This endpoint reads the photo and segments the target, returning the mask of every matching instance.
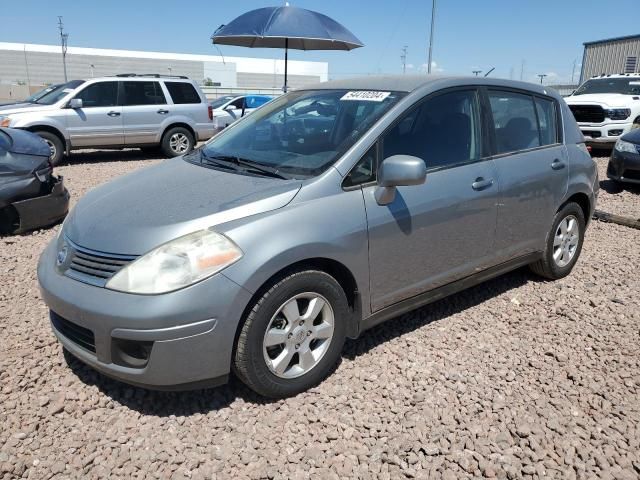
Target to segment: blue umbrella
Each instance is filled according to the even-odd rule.
[[[285,48],[285,74],[284,91],[287,92],[287,73],[288,49],[307,50],[351,50],[363,46],[359,39],[343,26],[328,16],[312,11],[287,5],[282,7],[267,7],[250,11],[238,17],[227,25],[220,26],[211,37],[213,44],[219,44],[241,46],[252,48]]]

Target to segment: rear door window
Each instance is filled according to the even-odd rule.
[[[123,81],[124,99],[123,106],[158,105],[167,103],[165,97],[158,81]]]
[[[200,104],[202,101],[197,91],[191,83],[183,82],[171,82],[167,81],[165,84],[173,100],[173,104]]]
[[[116,106],[118,103],[118,81],[108,81],[107,82],[93,83],[79,93],[74,97],[83,100],[83,108]]]
[[[501,154],[534,148],[540,146],[540,136],[538,130],[538,122],[533,97],[529,95],[512,92],[490,90],[488,94],[493,117],[496,141],[496,153]]]
[[[559,139],[557,124],[557,116],[555,107],[556,103],[552,100],[538,97],[535,97],[536,110],[539,124],[540,138],[541,145],[550,145],[558,143]]]

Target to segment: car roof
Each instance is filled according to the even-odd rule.
[[[481,85],[517,88],[531,91],[542,94],[548,94],[549,87],[532,83],[503,79],[467,76],[423,75],[377,75],[375,76],[363,76],[329,81],[305,86],[302,90],[334,89],[359,90],[383,90],[405,92],[411,92],[437,82],[441,88],[459,85]]]

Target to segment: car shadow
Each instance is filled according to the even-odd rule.
[[[600,188],[609,194],[614,195],[620,194],[626,191],[632,193],[636,194],[640,194],[640,185],[618,182],[607,179],[608,180],[601,180],[599,183]]]
[[[147,152],[133,148],[135,149],[115,150],[84,150],[74,151],[68,156],[64,157],[63,161],[57,166],[64,166],[90,164],[108,162],[122,162],[148,160],[157,160],[164,159],[164,155],[159,151]]]
[[[265,405],[279,401],[261,397],[247,387],[232,374],[229,383],[217,388],[178,392],[156,391],[129,385],[110,378],[89,367],[64,349],[65,361],[74,374],[86,385],[95,386],[103,393],[116,402],[142,414],[163,417],[174,416],[178,417],[206,413],[223,409],[239,398],[249,403]],[[474,307],[494,297],[532,281],[541,281],[525,268],[521,268],[423,307],[417,309],[390,320],[365,332],[357,340],[347,340],[339,362],[335,365],[333,370],[337,369],[343,357],[352,360],[387,341],[407,334],[417,329]]]

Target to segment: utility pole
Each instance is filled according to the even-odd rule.
[[[577,57],[573,62],[572,71],[571,84],[574,85],[575,67],[576,69]]]
[[[94,76],[94,70],[95,66],[94,64],[90,64],[90,74],[92,79]]]
[[[404,47],[403,45],[401,57],[402,67],[403,74],[406,74],[406,63],[408,46],[406,44]]]
[[[474,70],[472,71],[476,77],[481,73],[482,73],[482,70]]]
[[[58,16],[59,21],[58,26],[60,33],[63,64],[64,74],[64,78],[65,84],[68,80],[67,75],[66,60],[67,46],[69,34],[64,32],[64,26],[62,20],[63,16]]]
[[[520,77],[520,81],[523,81],[525,66],[525,60],[523,59],[521,63],[521,70]]]
[[[27,58],[26,47],[26,45],[23,45],[23,49],[25,66],[27,78],[27,84],[30,90],[31,83],[30,85],[30,76]]]
[[[428,55],[427,73],[430,74],[432,66],[432,52],[433,48],[434,28],[435,20],[436,4],[436,0],[432,0],[432,7],[431,22],[430,35]]]
[[[543,83],[543,79],[548,75],[546,74],[540,74],[536,75],[540,78],[540,82],[541,84]]]

